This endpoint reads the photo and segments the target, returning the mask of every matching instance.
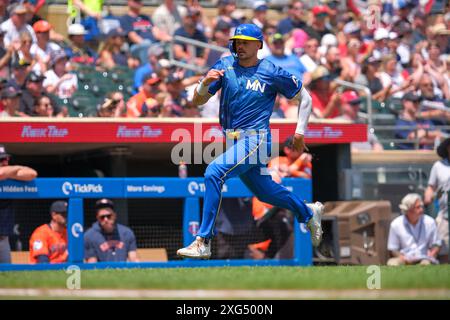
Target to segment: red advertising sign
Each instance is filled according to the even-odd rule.
[[[213,122],[189,121],[191,120],[173,122],[165,121],[158,122],[152,121],[129,122],[119,121],[115,122],[107,121],[83,121],[70,119],[62,121],[0,121],[0,143],[168,143],[191,142],[203,142],[220,141],[222,137],[222,131],[219,124]],[[367,124],[317,123],[310,123],[305,135],[307,143],[323,143],[327,144],[344,143],[367,141]],[[285,138],[294,133],[297,124],[277,121],[271,124],[273,142],[284,141]]]

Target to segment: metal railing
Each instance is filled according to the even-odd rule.
[[[199,47],[204,49],[208,49],[218,51],[224,53],[229,52],[228,48],[221,47],[213,44],[207,43],[192,39],[180,36],[175,35],[170,43],[169,50],[169,60],[172,65],[194,71],[198,73],[203,73],[207,71],[209,67],[203,66],[199,66],[194,63],[185,62],[183,61],[177,60],[174,54],[174,46],[179,43],[182,43],[191,46],[195,48]]]

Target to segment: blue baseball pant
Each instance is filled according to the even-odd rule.
[[[308,208],[302,199],[282,186],[273,181],[270,175],[264,173],[267,166],[266,161],[270,156],[271,142],[271,135],[265,131],[259,131],[255,134],[243,134],[244,137],[234,140],[232,146],[208,165],[205,174],[205,195],[203,207],[203,213],[201,225],[197,236],[208,239],[212,238],[214,234],[215,222],[220,208],[222,197],[221,192],[223,185],[227,179],[238,176],[252,193],[260,200],[275,206],[287,209],[294,213],[298,222],[303,223],[307,223],[312,216],[311,209]]]

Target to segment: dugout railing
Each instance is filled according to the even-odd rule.
[[[200,222],[200,199],[204,196],[205,188],[203,178],[164,178],[39,178],[29,182],[24,182],[12,180],[0,181],[0,199],[14,199],[20,201],[20,199],[67,199],[69,204],[67,229],[69,257],[67,263],[55,264],[0,264],[0,271],[41,270],[65,269],[72,265],[76,265],[83,269],[124,268],[205,267],[228,266],[307,266],[312,264],[312,248],[309,234],[304,225],[300,225],[294,220],[294,246],[293,259],[277,260],[273,259],[253,260],[249,259],[233,260],[172,260],[165,262],[101,262],[93,264],[84,263],[84,244],[83,237],[85,229],[83,201],[87,199],[108,198],[180,198],[184,199],[182,216],[183,244],[188,245],[194,238],[194,233]],[[312,181],[308,179],[292,178],[283,179],[283,185],[297,194],[306,201],[312,201]],[[239,179],[234,178],[227,181],[222,192],[223,198],[250,197],[251,193]]]

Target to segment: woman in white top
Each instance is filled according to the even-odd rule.
[[[65,52],[61,50],[53,55],[52,55],[49,66],[50,68],[45,74],[46,78],[44,81],[43,86],[48,93],[53,94],[61,98],[70,98],[77,89],[78,84],[77,75],[67,72],[67,66],[68,58]]]

